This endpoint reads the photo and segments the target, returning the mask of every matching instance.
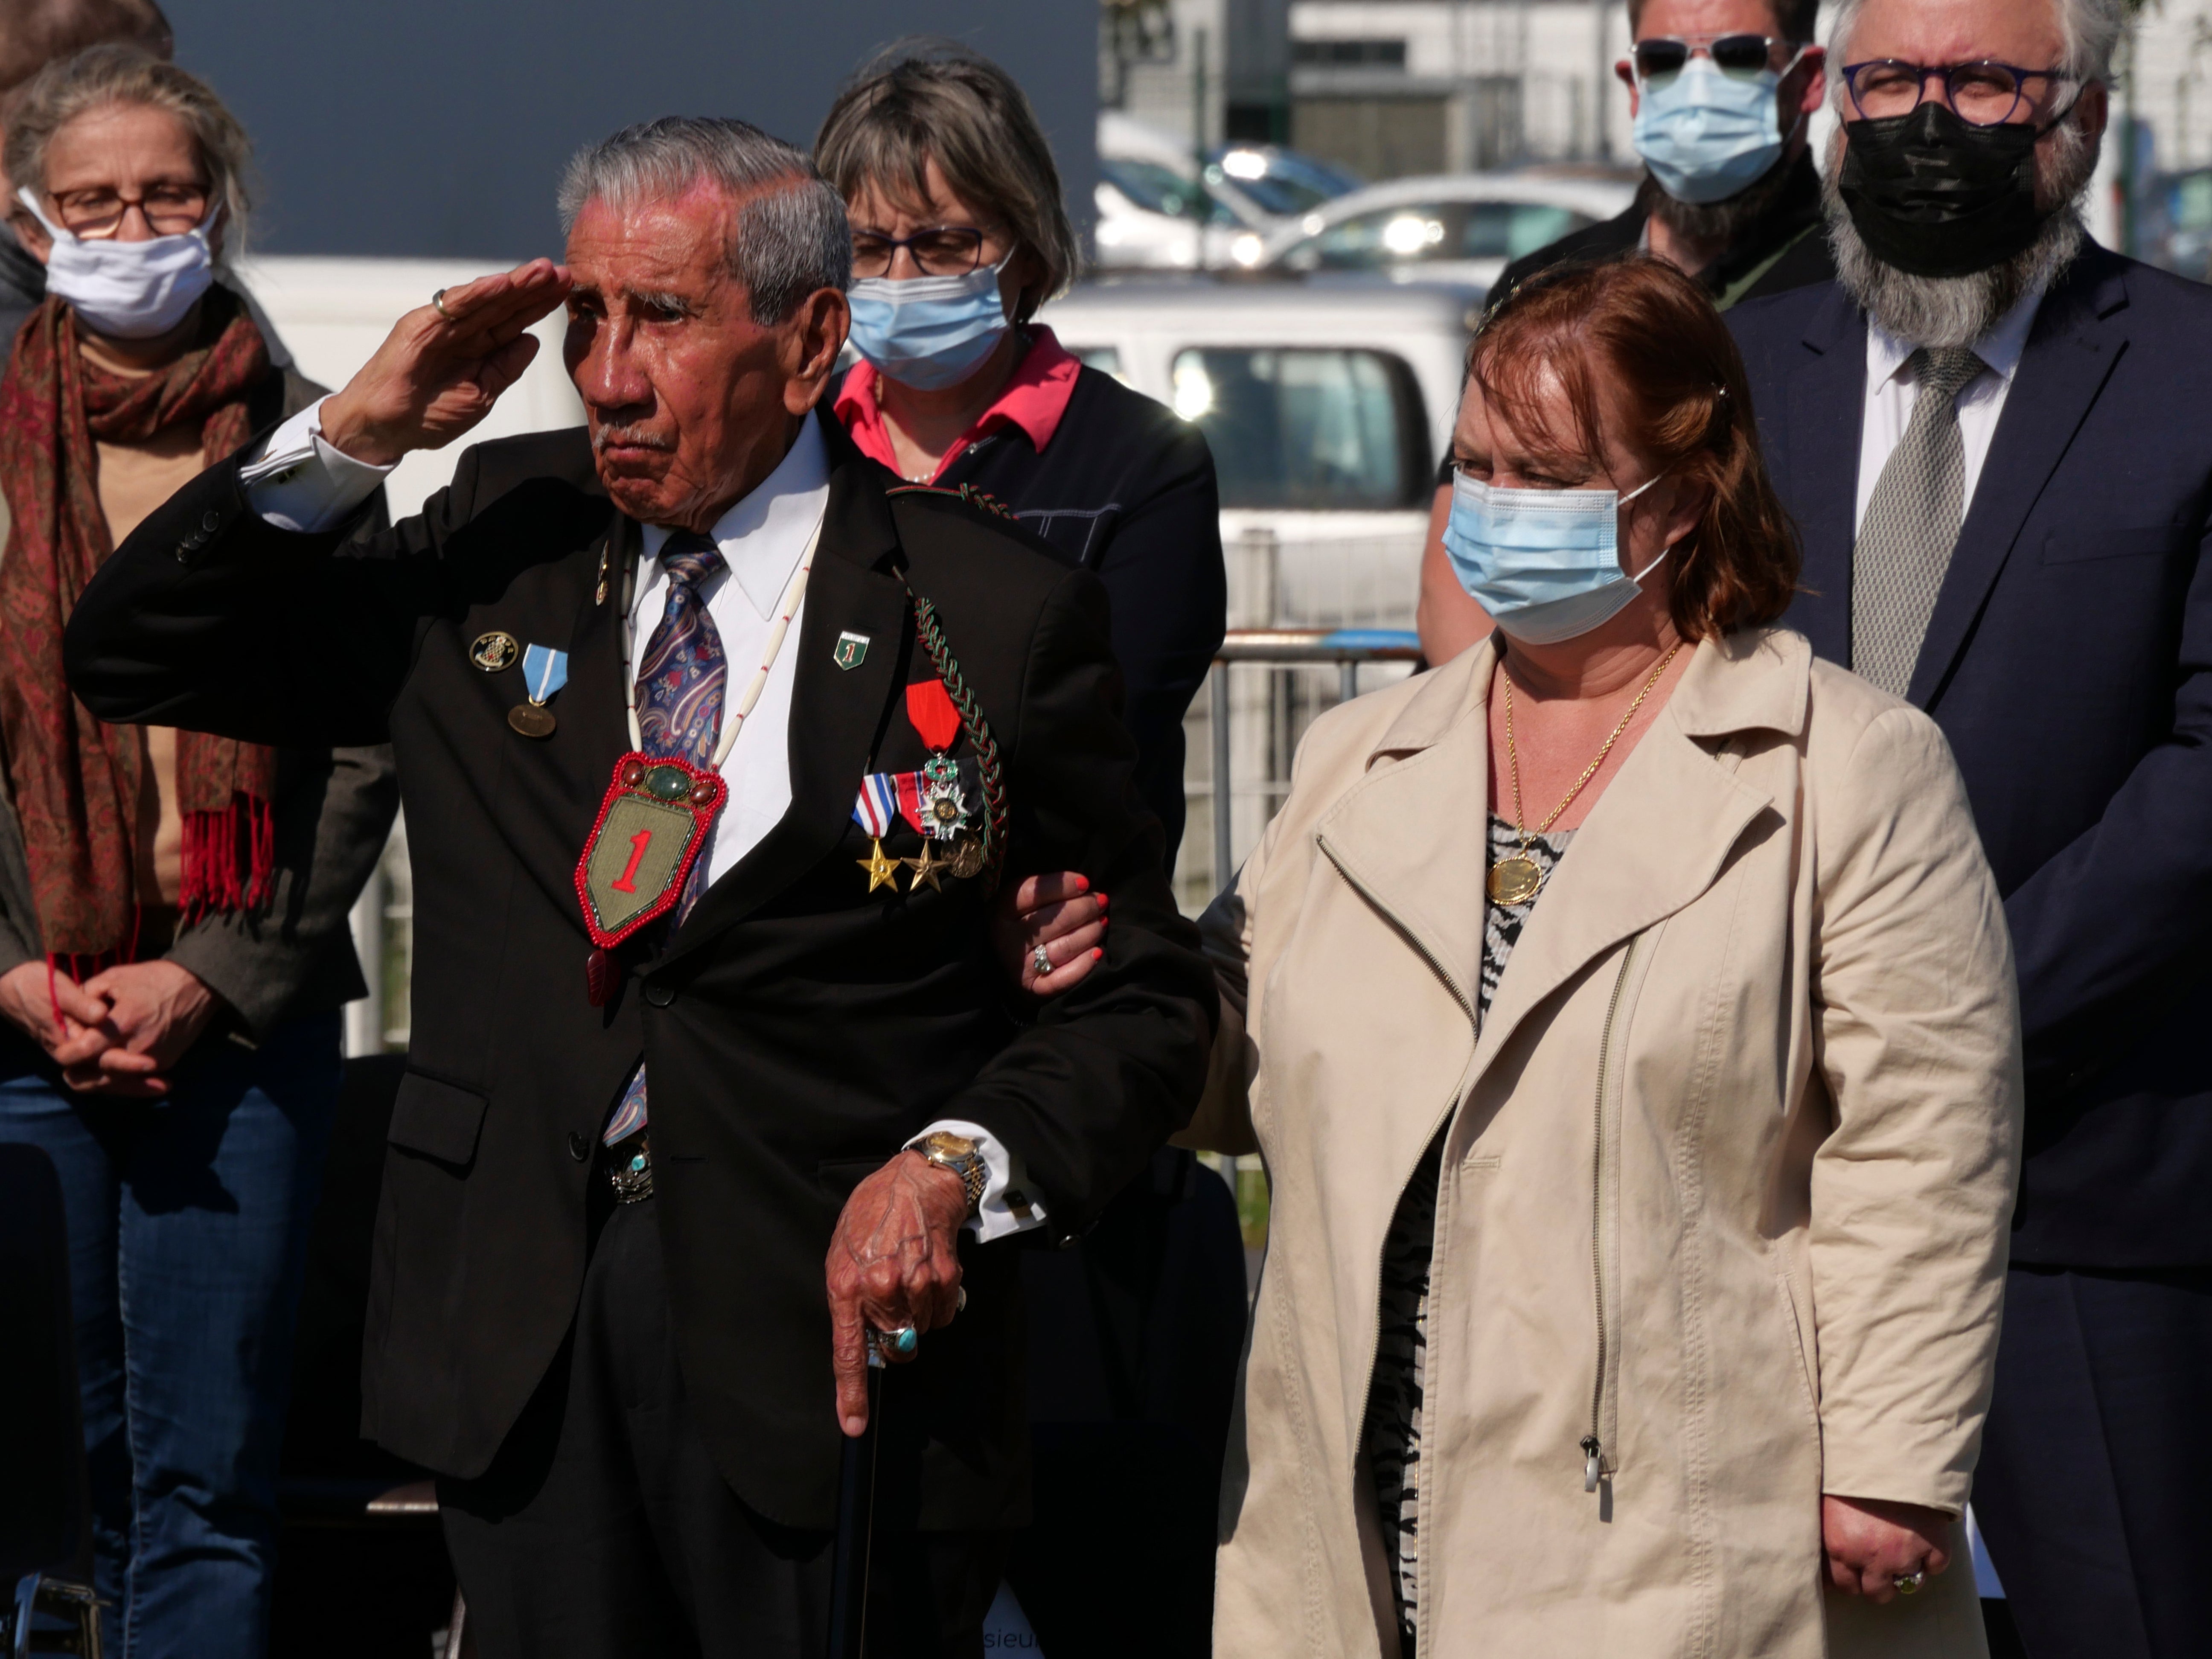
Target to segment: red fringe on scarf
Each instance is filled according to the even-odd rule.
[[[258,909],[268,898],[274,872],[274,818],[270,803],[240,792],[223,810],[188,811],[183,817],[182,875],[179,926],[190,926],[210,912]]]

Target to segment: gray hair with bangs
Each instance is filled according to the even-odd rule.
[[[863,66],[841,92],[817,137],[815,154],[823,173],[848,203],[872,185],[902,204],[919,205],[928,198],[927,165],[933,159],[950,188],[981,212],[995,217],[1041,264],[1042,277],[1024,289],[1016,321],[1024,322],[1047,301],[1066,291],[1080,269],[1080,246],[1063,203],[1060,180],[1048,143],[1020,86],[1000,67],[956,42],[923,38],[897,42]]]
[[[192,140],[210,187],[210,224],[221,211],[220,263],[228,265],[244,256],[251,204],[247,180],[252,146],[243,127],[204,82],[138,46],[108,42],[49,63],[15,93],[0,162],[13,185],[47,196],[46,163],[55,133],[81,116],[111,107],[137,106],[166,112],[178,121]]]
[[[728,272],[746,286],[752,319],[764,327],[781,323],[809,293],[849,285],[852,247],[843,204],[803,151],[740,119],[671,116],[627,128],[579,152],[569,162],[559,187],[558,204],[564,233],[592,200],[622,208],[647,200],[671,200],[704,183],[739,203],[727,258]]]

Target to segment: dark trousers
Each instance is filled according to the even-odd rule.
[[[2212,1375],[2212,1269],[2113,1274],[2021,1265],[2010,1270],[1994,1395],[1973,1495],[1976,1513],[2029,1659],[2160,1659],[2210,1651],[2201,1586],[2212,1551],[2212,1440],[2200,1428]]]
[[[445,1532],[482,1659],[624,1659],[638,1655],[815,1659],[827,1650],[832,1535],[782,1527],[745,1505],[719,1475],[688,1410],[668,1304],[655,1201],[616,1206],[598,1197],[597,1232],[574,1326],[547,1376],[483,1477],[438,1483]],[[1002,1534],[878,1532],[872,1556],[868,1632],[871,1656],[981,1659],[984,1620],[999,1583],[1006,1544]]]
[[[216,1037],[202,1042],[176,1068],[169,1097],[151,1103],[74,1093],[48,1077],[21,1042],[0,1048],[0,1139],[42,1146],[59,1176],[67,1223],[73,1312],[106,1649],[140,1659],[257,1655],[266,1649],[278,1523],[275,1488],[306,1250],[341,1078],[339,1017],[330,1012],[280,1025],[256,1051]]]

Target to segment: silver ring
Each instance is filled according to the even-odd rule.
[[[907,1325],[888,1334],[890,1349],[902,1358],[909,1358],[917,1352],[919,1339],[918,1333],[913,1326]]]
[[[1907,1575],[1894,1577],[1893,1582],[1897,1593],[1902,1595],[1911,1595],[1917,1593],[1922,1587],[1925,1579],[1925,1571],[1923,1568]]]
[[[442,288],[433,293],[432,302],[442,318],[450,322],[454,320],[443,305],[442,297],[447,289]]]
[[[964,1286],[957,1287],[956,1315],[964,1311],[968,1300]]]
[[[1034,969],[1040,978],[1050,975],[1054,970],[1054,965],[1046,945],[1041,943],[1034,950],[1031,960]]]

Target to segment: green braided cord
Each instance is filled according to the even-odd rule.
[[[1000,750],[977,701],[967,685],[931,602],[908,588],[915,606],[919,635],[933,665],[953,702],[978,758],[986,808],[983,884],[986,902],[996,893],[1002,871],[1007,837],[1007,808]]]

